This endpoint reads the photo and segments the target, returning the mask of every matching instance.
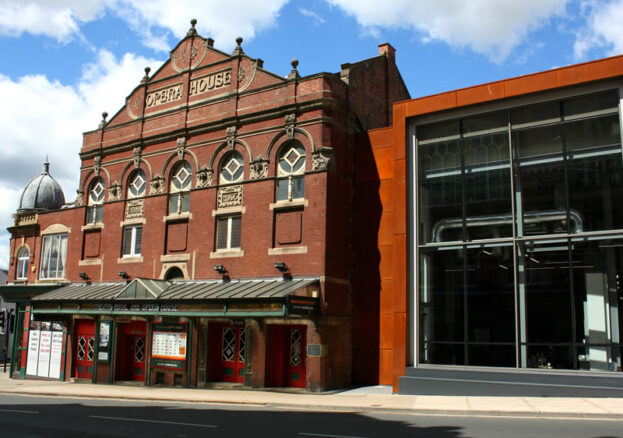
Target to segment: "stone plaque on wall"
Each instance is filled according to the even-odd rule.
[[[222,208],[242,206],[242,188],[241,184],[236,186],[225,187],[218,189],[218,195],[217,208]]]
[[[144,200],[141,199],[137,200],[132,200],[127,202],[126,207],[125,218],[127,219],[136,218],[140,218],[144,217]]]

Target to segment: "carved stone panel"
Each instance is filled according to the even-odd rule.
[[[125,219],[140,218],[144,217],[144,199],[138,199],[136,200],[131,200],[126,203]]]
[[[236,186],[232,186],[220,188],[218,191],[217,200],[217,208],[222,208],[242,206],[242,188],[241,184]]]
[[[207,187],[212,185],[212,181],[213,171],[212,169],[208,169],[207,166],[204,166],[196,172],[196,187],[200,188]]]
[[[122,187],[120,183],[118,182],[114,182],[110,187],[108,192],[109,194],[109,201],[115,201],[120,199],[121,195]]]
[[[268,166],[269,162],[267,160],[263,160],[260,156],[250,163],[250,180],[256,180],[266,178],[268,175]]]
[[[327,147],[320,147],[320,148],[312,152],[312,170],[317,171],[321,171],[330,170],[334,162],[334,153],[333,148]]]
[[[155,175],[150,181],[150,194],[160,194],[164,192],[164,178],[158,175]]]

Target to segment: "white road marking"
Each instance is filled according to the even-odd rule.
[[[1,409],[0,408],[0,412],[4,412],[19,413],[35,414],[39,414],[41,412],[36,411],[22,410]]]
[[[166,424],[187,426],[196,427],[212,428],[216,428],[219,426],[213,425],[188,423],[167,421],[156,420],[140,419],[134,418],[116,417],[112,417],[91,415],[90,417],[93,418],[113,420],[118,420],[140,422],[151,423]]]
[[[353,436],[341,435],[319,434],[315,433],[311,433],[299,432],[298,435],[307,436],[319,437],[328,438],[368,438],[366,437]]]

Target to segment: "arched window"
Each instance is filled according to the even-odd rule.
[[[229,154],[225,156],[221,163],[220,174],[220,184],[225,184],[238,182],[243,179],[244,169],[244,163],[241,153],[234,151]]]
[[[190,166],[186,161],[182,161],[174,167],[171,173],[169,191],[169,214],[177,214],[189,211],[190,197],[190,191],[192,179],[192,170]]]
[[[144,171],[140,170],[133,172],[129,180],[127,191],[127,198],[129,199],[143,197],[146,192],[146,186],[147,182]]]
[[[306,157],[304,148],[300,143],[296,142],[288,144],[280,150],[277,169],[276,201],[291,201],[294,199],[302,199],[304,196],[304,177]]]
[[[102,222],[103,209],[103,205],[105,194],[105,185],[102,178],[96,178],[92,183],[89,192],[87,215],[87,223],[90,224]]]
[[[16,279],[23,280],[27,279],[29,260],[29,250],[25,247],[23,247],[18,254],[17,260]]]
[[[184,275],[181,269],[177,267],[172,267],[166,271],[164,278],[164,280],[182,280],[184,279]]]

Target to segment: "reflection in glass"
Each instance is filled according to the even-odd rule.
[[[429,242],[462,240],[462,218],[463,214],[462,197],[461,159],[458,140],[427,144],[419,147],[420,206],[419,217],[422,241]]]
[[[422,349],[420,360],[425,363],[464,364],[464,354],[463,343],[465,339],[464,314],[465,303],[463,250],[455,250],[437,251],[433,250],[424,252],[420,256],[421,275],[420,280],[420,320],[422,337],[421,342]]]

